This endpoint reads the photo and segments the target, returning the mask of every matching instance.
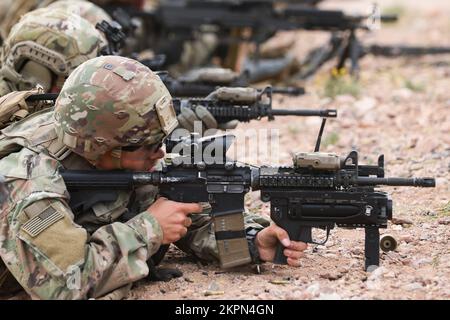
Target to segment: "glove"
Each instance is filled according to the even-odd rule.
[[[208,130],[208,134],[215,134],[216,130],[213,129],[227,130],[230,129],[235,129],[240,121],[234,120],[227,122],[223,124],[218,124],[216,120],[212,114],[208,111],[206,107],[199,105],[193,110],[187,107],[182,107],[180,113],[177,117],[181,127],[192,132],[194,131],[194,123],[199,120],[202,124],[202,131],[203,133]]]

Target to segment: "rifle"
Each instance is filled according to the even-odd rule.
[[[376,166],[358,164],[358,154],[354,150],[342,160],[336,155],[317,152],[296,154],[293,167],[259,167],[244,165],[229,159],[225,155],[235,136],[230,135],[210,136],[199,139],[195,133],[192,136],[166,142],[167,151],[179,154],[159,172],[87,171],[62,170],[60,172],[71,195],[70,208],[86,208],[100,201],[113,201],[115,190],[122,189],[130,190],[141,185],[157,185],[161,195],[175,201],[184,202],[210,202],[212,215],[222,268],[237,266],[249,262],[250,258],[245,236],[242,214],[244,210],[244,196],[251,190],[259,190],[262,201],[271,203],[271,219],[287,231],[291,240],[320,244],[325,243],[331,230],[336,226],[351,228],[365,228],[365,269],[372,265],[379,265],[379,228],[387,228],[387,220],[392,220],[392,201],[387,193],[374,189],[382,185],[426,187],[435,187],[434,178],[385,178],[384,173],[384,159],[381,155]],[[326,229],[326,239],[320,243],[312,237],[313,228]],[[287,259],[283,254],[283,246],[279,243],[274,262],[285,264]]]
[[[183,99],[175,98],[172,100],[175,111],[177,115],[181,113],[181,108],[188,108],[194,111],[197,106],[203,106],[213,115],[218,124],[224,124],[232,120],[237,120],[240,122],[248,122],[251,120],[259,120],[264,117],[267,117],[269,121],[274,120],[275,116],[308,116],[331,117],[337,117],[337,110],[331,109],[321,109],[317,110],[303,109],[272,109],[272,88],[269,86],[262,90],[250,88],[229,88],[223,87],[217,90],[218,94],[216,98],[207,99],[197,98],[191,98]],[[29,96],[25,101],[32,102],[43,100],[56,100],[59,94],[48,93],[46,94],[38,94]]]
[[[182,78],[176,79],[172,78],[167,72],[158,72],[158,75],[166,86],[171,94],[176,97],[206,97],[221,86],[232,87],[248,87],[249,85],[248,81],[246,81],[245,76],[240,76],[230,83],[215,83],[204,81],[189,81]],[[279,94],[295,96],[301,95],[305,93],[305,89],[302,87],[271,87],[272,94]]]

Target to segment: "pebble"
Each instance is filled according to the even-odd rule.
[[[325,273],[320,275],[321,278],[333,281],[338,279],[342,277],[339,273]]]
[[[431,264],[433,260],[432,258],[422,258],[420,259],[416,259],[412,261],[413,266],[418,267],[429,264]]]
[[[414,283],[410,283],[404,286],[403,287],[404,290],[411,291],[422,289],[423,289],[423,285],[422,284],[417,282],[412,282]]]
[[[304,300],[311,299],[312,297],[311,293],[304,291],[296,290],[293,292],[291,292],[287,294],[285,298],[288,300]]]
[[[414,238],[410,235],[402,235],[404,236],[400,236],[399,239],[401,241],[408,243],[410,243],[414,241]]]
[[[438,223],[444,225],[450,225],[450,217],[444,217],[446,218],[442,218],[438,220]]]
[[[339,294],[335,293],[320,293],[320,294],[316,300],[341,300],[342,298]]]
[[[413,221],[408,219],[400,218],[392,218],[392,223],[398,225],[409,224],[413,224]]]
[[[318,283],[313,283],[313,284],[309,286],[306,290],[306,292],[312,294],[310,295],[317,296],[320,292],[320,284]]]
[[[384,267],[378,267],[372,272],[371,273],[368,277],[367,281],[377,281],[381,279],[383,276],[385,272],[386,274],[387,269]],[[370,267],[372,267],[373,266],[369,266],[368,271]]]

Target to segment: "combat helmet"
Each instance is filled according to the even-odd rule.
[[[122,148],[158,144],[179,125],[172,103],[171,95],[159,77],[148,68],[139,62],[132,59],[118,56],[102,56],[83,63],[71,74],[65,83],[55,104],[54,114],[56,131],[60,141],[73,151],[95,164],[99,157],[109,151],[116,159],[120,159]]]
[[[78,15],[90,22],[94,26],[104,20],[109,22],[113,20],[110,15],[104,10],[100,7],[93,3],[85,0],[59,0],[54,2],[47,6],[47,8],[55,10],[56,9],[62,9],[67,11]]]
[[[77,66],[90,59],[98,56],[107,44],[103,36],[91,23],[77,15],[60,9],[54,9],[42,8],[31,12],[23,16],[21,20],[13,27],[10,34],[5,40],[1,55],[2,67],[0,71],[0,76],[14,85],[17,90],[29,90],[39,84],[48,92],[54,86],[54,91],[58,91],[65,79]]]

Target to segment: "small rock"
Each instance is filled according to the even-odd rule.
[[[442,218],[438,220],[438,223],[444,225],[450,225],[450,217],[444,217],[446,218]]]
[[[275,279],[268,281],[273,284],[279,285],[283,285],[291,283],[291,281],[283,279]]]
[[[392,226],[391,229],[395,231],[402,231],[403,229],[402,225],[398,225],[396,224]]]
[[[399,225],[408,224],[410,225],[414,223],[411,220],[402,218],[392,218],[392,223],[396,225]]]
[[[413,282],[413,283],[408,284],[403,287],[404,289],[408,291],[412,291],[416,290],[423,289],[423,285],[422,284],[417,282]]]
[[[368,277],[368,281],[375,281],[379,280],[383,277],[384,273],[388,270],[384,267],[379,267],[377,268],[371,272],[371,273]],[[369,266],[368,271],[369,269],[373,266]]]
[[[165,294],[166,292],[167,291],[161,288],[160,291],[161,293]]]
[[[320,284],[318,283],[313,283],[313,284],[309,286],[306,290],[306,292],[312,294],[310,295],[317,296],[320,292]]]
[[[427,210],[423,212],[422,211],[421,215],[428,216],[435,216],[438,214],[434,211]]]
[[[370,265],[367,269],[366,271],[370,273],[371,273],[380,267],[375,265]]]
[[[414,241],[413,237],[410,235],[402,235],[404,236],[400,236],[399,239],[399,240],[404,242],[409,243]]]
[[[296,291],[287,294],[285,298],[288,300],[302,300],[311,299],[312,297],[313,296],[309,293],[305,291],[295,290]]]
[[[207,290],[204,292],[204,296],[220,295],[222,295],[226,292],[222,291],[217,291]]]
[[[208,272],[206,271],[202,271],[202,275],[203,275],[207,276],[208,274]]]
[[[412,264],[416,267],[419,267],[424,265],[431,264],[433,260],[432,258],[423,258],[419,259],[413,260]]]
[[[193,280],[188,277],[184,277],[184,280],[187,282],[192,283],[195,281]]]
[[[424,241],[425,241],[429,240],[430,236],[426,234],[422,234],[419,236],[419,240]]]
[[[320,293],[319,298],[318,296],[317,300],[340,300],[342,299],[340,295],[336,293]]]
[[[343,276],[342,274],[336,272],[334,273],[327,273],[329,272],[322,274],[321,273],[320,277],[326,279],[327,279],[332,281],[337,280]]]
[[[221,289],[219,285],[214,281],[212,281],[209,285],[207,289],[207,290],[212,291],[220,291]]]

